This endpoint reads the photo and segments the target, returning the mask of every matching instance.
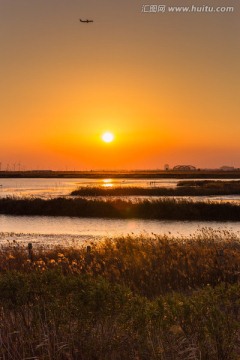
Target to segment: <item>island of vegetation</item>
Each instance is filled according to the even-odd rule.
[[[102,218],[112,218],[127,219],[131,218],[165,220],[190,220],[221,221],[240,221],[240,205],[232,203],[220,203],[186,200],[171,198],[164,198],[156,200],[147,200],[139,201],[115,199],[100,199],[68,198],[55,198],[51,199],[31,198],[22,199],[8,197],[0,199],[0,214],[17,215],[22,215],[57,216],[65,216],[89,218],[97,217]]]
[[[110,187],[90,186],[80,187],[71,193],[72,196],[210,196],[233,195],[240,195],[240,181],[222,181],[204,180],[202,181],[179,181],[176,188],[163,187],[153,186],[147,187],[125,186],[114,186]]]

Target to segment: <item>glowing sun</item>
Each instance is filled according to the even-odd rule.
[[[107,143],[109,143],[113,141],[114,139],[114,135],[110,132],[105,132],[102,136],[102,140]]]

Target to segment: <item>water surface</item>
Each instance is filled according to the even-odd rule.
[[[34,216],[11,216],[0,215],[0,227],[1,231],[0,242],[4,243],[7,240],[30,241],[46,244],[50,241],[59,244],[65,244],[74,239],[79,242],[91,239],[98,239],[104,237],[113,237],[125,235],[154,234],[170,234],[174,236],[188,236],[200,231],[204,228],[210,228],[221,231],[221,230],[234,232],[240,239],[240,222],[217,222],[163,221],[153,220],[131,219],[127,220],[115,219],[89,218],[56,217]]]
[[[123,186],[156,187],[175,187],[180,180],[178,179],[100,179],[81,179],[83,178],[75,179],[53,179],[49,178],[43,179],[42,178],[38,179],[25,178],[21,179],[15,178],[0,179],[0,197],[12,196],[21,198],[32,197],[49,198],[61,196],[68,196],[74,190],[81,186],[100,186],[104,187]],[[209,200],[213,201],[234,202],[240,202],[240,195],[226,195],[222,196],[215,196],[189,197],[193,200],[204,201]],[[149,198],[145,196],[136,196],[139,200]],[[224,181],[229,181],[229,179],[221,179]],[[123,197],[126,198],[133,198],[132,196],[130,197]],[[151,197],[151,199],[158,198],[156,197]],[[203,179],[194,179],[198,181]],[[237,181],[236,179],[232,179],[233,181]],[[188,179],[180,179],[183,180],[190,180]]]
[[[143,233],[150,234],[170,234],[176,236],[186,236],[210,227],[215,230],[228,230],[233,232],[239,236],[240,230],[240,222],[229,223],[227,222],[201,222],[179,221],[167,221],[132,219],[128,220],[112,219],[88,218],[55,217],[33,216],[11,216],[0,215],[0,243],[4,243],[8,240],[26,243],[27,241],[36,242],[45,246],[53,244],[57,244],[66,245],[73,241],[79,243],[88,240],[125,235],[129,234],[134,235],[138,235]],[[152,186],[171,187],[175,187],[179,179],[81,179],[22,179],[10,178],[8,179],[0,179],[0,197],[12,196],[17,197],[33,197],[50,198],[58,196],[69,196],[70,192],[80,186],[137,186],[148,187]],[[231,195],[230,196],[188,197],[189,199],[199,201],[240,202],[240,195],[237,196]],[[135,200],[149,199],[149,197],[144,197],[136,196]],[[126,199],[133,199],[133,197],[123,197]],[[158,197],[150,197],[155,200]]]

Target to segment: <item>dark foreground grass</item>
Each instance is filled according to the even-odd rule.
[[[182,181],[178,183],[176,188],[156,187],[150,187],[146,188],[142,187],[127,186],[123,187],[80,187],[71,193],[72,196],[207,196],[230,195],[240,195],[240,181],[210,181],[206,180],[204,181]]]
[[[25,199],[5,198],[0,200],[0,214],[23,215],[63,216],[82,217],[121,218],[119,219],[136,218],[146,219],[190,220],[223,221],[240,221],[240,206],[235,204],[225,203],[195,202],[188,200],[167,199],[153,200],[152,201],[146,200],[137,202],[131,201],[126,201],[118,199],[106,200],[100,199],[64,198],[59,198],[46,200],[38,198],[30,199]]]
[[[238,240],[230,233],[214,233],[207,230],[190,241],[157,236],[151,239],[142,236],[137,238],[129,237],[105,240],[98,244],[91,244],[91,251],[76,248],[44,250],[36,251],[31,262],[27,257],[26,250],[16,245],[5,247],[0,253],[0,304],[1,308],[0,335],[0,358],[13,360],[32,359],[121,360],[177,359],[182,360],[194,359],[203,360],[238,360],[240,355],[239,331],[240,309],[240,287],[239,283],[240,245]]]

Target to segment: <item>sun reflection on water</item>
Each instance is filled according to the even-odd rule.
[[[104,188],[109,187],[113,187],[113,180],[111,179],[104,179],[103,182],[102,187],[106,187]]]

